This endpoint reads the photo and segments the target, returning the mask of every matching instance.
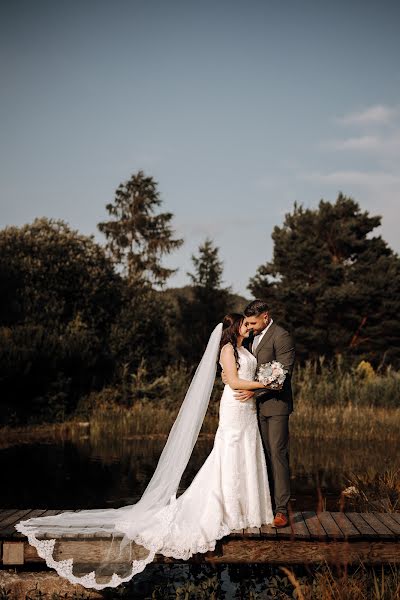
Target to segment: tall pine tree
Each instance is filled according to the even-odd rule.
[[[162,203],[157,187],[157,182],[151,177],[147,176],[140,170],[116,190],[114,202],[105,206],[112,219],[98,224],[99,230],[105,234],[107,241],[107,249],[116,267],[120,269],[125,283],[122,307],[111,332],[111,345],[117,364],[116,377],[127,370],[135,371],[144,358],[150,372],[155,375],[160,373],[170,358],[165,350],[168,344],[168,307],[160,294],[155,291],[154,286],[163,287],[167,280],[176,270],[163,267],[162,258],[182,245],[183,240],[175,238],[171,223],[173,216],[170,212],[157,212]]]
[[[107,237],[107,247],[115,263],[122,266],[124,274],[130,283],[148,283],[163,286],[166,281],[176,270],[163,267],[161,261],[163,257],[182,245],[183,239],[173,239],[174,232],[171,227],[172,213],[167,212],[157,213],[156,209],[162,204],[156,183],[152,177],[145,176],[143,171],[139,171],[126,182],[120,185],[116,191],[114,202],[106,205],[107,210],[112,218],[108,221],[99,223],[98,228]]]
[[[340,193],[335,204],[321,200],[317,210],[307,209],[295,204],[293,212],[286,215],[282,227],[275,226],[272,236],[274,243],[273,260],[259,268],[254,278],[250,280],[249,288],[256,297],[264,298],[270,302],[275,316],[295,332],[298,354],[302,359],[324,355],[330,357],[336,354],[355,355],[372,360],[377,366],[383,362],[398,364],[400,359],[400,327],[398,317],[400,306],[400,260],[381,237],[371,235],[381,222],[381,218],[362,211],[358,203]]]
[[[187,295],[183,295],[178,298],[180,311],[180,331],[177,336],[179,354],[190,364],[198,363],[212,330],[228,311],[230,302],[230,289],[222,286],[223,265],[219,257],[219,249],[213,245],[212,240],[206,239],[204,243],[199,246],[198,254],[191,257],[194,268],[193,273],[188,273],[192,282]]]

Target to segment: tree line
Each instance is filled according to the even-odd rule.
[[[163,212],[157,181],[140,171],[116,189],[114,201],[105,206],[109,217],[97,226],[106,238],[104,246],[72,229],[64,221],[42,218],[21,227],[5,227],[0,234],[0,422],[13,424],[27,421],[60,420],[73,413],[82,398],[107,386],[118,386],[126,375],[145,367],[149,378],[159,378],[170,365],[180,363],[191,369],[197,364],[212,329],[227,311],[242,311],[247,301],[223,285],[223,267],[218,248],[211,239],[205,239],[192,259],[189,286],[173,289],[166,286],[174,270],[163,266],[163,258],[181,246],[183,241],[174,235],[172,213]],[[368,360],[377,368],[399,367],[400,259],[379,235],[372,235],[380,223],[380,217],[363,212],[356,201],[340,194],[334,204],[321,200],[317,209],[306,209],[297,205],[272,232],[274,247],[272,260],[258,267],[248,286],[251,294],[269,301],[274,318],[295,333],[298,362],[323,356],[329,359],[339,355],[349,362]]]

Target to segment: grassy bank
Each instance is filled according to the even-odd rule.
[[[293,378],[295,409],[291,419],[292,432],[297,436],[343,438],[366,440],[380,438],[395,439],[400,433],[400,373],[389,369],[384,373],[376,373],[368,363],[361,362],[356,368],[345,370],[339,360],[327,365],[322,359],[317,362],[310,362],[295,371]],[[109,389],[87,398],[80,408],[95,426],[101,427],[103,422],[115,425],[132,434],[167,433],[173,423],[190,381],[191,372],[182,368],[170,368],[165,376],[155,381],[147,381],[145,372],[136,374],[129,384],[125,383],[123,398],[115,390]],[[219,399],[222,392],[222,385],[219,376],[216,381],[202,431],[204,433],[214,433],[218,424]]]
[[[377,408],[369,406],[339,405],[314,407],[303,398],[299,398],[296,403],[295,410],[290,418],[291,433],[297,437],[307,437],[323,439],[349,439],[365,441],[379,439],[395,440],[399,438],[400,430],[400,408]],[[116,431],[130,435],[163,434],[168,433],[176,417],[176,411],[155,405],[141,402],[129,408],[125,408],[118,406],[100,406],[92,413],[90,421],[92,430],[100,429],[106,434],[112,434]],[[206,415],[201,432],[205,434],[214,434],[218,424],[218,415],[212,410]]]
[[[350,369],[344,367],[340,359],[327,364],[322,357],[319,361],[309,362],[303,367],[295,370],[293,381],[295,397],[298,401],[303,402],[315,407],[346,406],[350,404],[355,407],[396,408],[400,407],[400,372],[389,368],[384,372],[376,372],[368,362],[361,361],[358,365]]]
[[[178,410],[144,401],[139,401],[132,406],[128,407],[112,404],[99,404],[84,420],[74,417],[63,423],[46,423],[39,425],[30,425],[18,427],[4,427],[0,429],[0,448],[13,442],[22,443],[51,439],[55,441],[82,434],[88,426],[93,434],[97,431],[103,435],[126,435],[135,436],[168,435]],[[304,398],[298,398],[295,404],[295,409],[290,418],[291,434],[297,437],[303,437],[319,439],[358,440],[368,441],[377,440],[395,441],[399,439],[400,431],[400,408],[378,408],[371,406],[356,406],[349,402],[347,405],[337,405],[315,407]],[[213,435],[218,425],[218,411],[210,407],[203,423],[201,434]]]
[[[339,360],[328,364],[322,359],[296,369],[293,378],[294,398],[294,411],[290,420],[292,434],[298,437],[312,437],[318,439],[349,439],[366,441],[377,439],[392,441],[399,438],[400,430],[400,372],[388,369],[383,373],[376,373],[369,364],[362,362],[354,369],[345,369]],[[89,422],[92,430],[100,430],[106,435],[124,434],[135,435],[167,434],[175,419],[191,379],[191,370],[182,366],[170,366],[163,376],[153,380],[149,378],[146,368],[142,366],[135,375],[128,375],[120,385],[91,393],[80,402],[75,413],[64,423],[50,424],[30,424],[24,427],[3,427],[0,431],[2,437],[36,435],[62,435],[67,431],[79,430],[83,422]],[[219,401],[223,387],[221,380],[217,377],[201,433],[214,434],[218,424]]]

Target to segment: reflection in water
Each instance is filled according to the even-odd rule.
[[[136,502],[151,478],[167,436],[141,438],[93,429],[86,433],[78,428],[69,434],[46,443],[43,439],[36,443],[33,435],[23,436],[20,443],[7,446],[7,441],[3,439],[0,451],[0,468],[7,481],[0,494],[0,508],[87,508],[116,507]],[[290,443],[292,506],[294,510],[316,510],[318,502],[318,490],[323,494],[326,510],[338,510],[340,493],[347,484],[346,478],[353,472],[359,475],[368,474],[370,478],[399,465],[395,444],[388,444],[386,440],[365,443],[351,440],[328,440],[291,437]],[[292,598],[293,586],[279,568],[266,565],[159,564],[152,563],[130,583],[114,593],[110,591],[107,598],[160,598],[195,597],[235,598],[278,597],[278,592]],[[188,486],[213,447],[213,436],[200,436],[181,482],[181,492]],[[313,576],[309,567],[295,566],[294,571],[300,583],[313,583]],[[369,582],[363,583],[373,589],[372,574]],[[385,586],[392,575],[385,572]]]
[[[166,440],[166,436],[141,438],[92,432],[87,434],[74,435],[62,441],[36,444],[32,443],[16,445],[0,450],[0,470],[7,475],[7,486],[1,491],[0,508],[86,508],[117,507],[136,502],[144,490],[153,473]],[[347,478],[351,473],[375,475],[397,465],[396,448],[379,441],[365,443],[349,440],[336,441],[307,438],[292,438],[290,443],[292,506],[294,510],[316,510],[319,489],[325,501],[327,510],[338,510],[340,491],[347,486]],[[181,482],[180,493],[188,486],[212,449],[214,436],[200,436]]]

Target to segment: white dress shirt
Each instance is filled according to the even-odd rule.
[[[273,323],[273,319],[271,318],[270,322],[268,324],[262,332],[254,337],[252,345],[252,353],[254,354],[256,349],[261,341],[263,337],[266,333],[272,324]]]

